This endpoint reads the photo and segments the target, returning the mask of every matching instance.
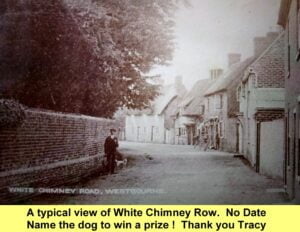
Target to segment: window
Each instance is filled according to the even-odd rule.
[[[220,109],[220,100],[219,102],[220,96],[219,95],[215,95],[214,98],[214,108],[216,109]]]
[[[181,136],[181,128],[177,128],[177,136]]]
[[[180,135],[185,135],[186,133],[185,128],[180,128]]]
[[[224,126],[223,122],[219,122],[219,128],[220,132],[219,130],[220,138],[222,138],[224,137]]]
[[[219,95],[215,95],[214,98],[214,105],[215,109],[222,109],[223,107],[223,95],[221,94]]]
[[[210,100],[208,96],[207,101],[207,110],[209,113],[210,109]]]
[[[205,105],[201,105],[200,108],[201,114],[204,114],[205,112]]]
[[[223,109],[223,94],[221,94],[220,97],[220,109]]]
[[[151,141],[154,141],[154,128],[156,127],[152,126],[151,129]]]

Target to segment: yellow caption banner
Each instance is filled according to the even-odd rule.
[[[141,206],[91,206],[87,205],[83,206],[0,206],[0,232],[42,232],[72,231],[77,232],[106,231],[143,231],[147,232],[158,231],[200,231],[235,232],[239,231],[248,232],[248,231],[255,232],[261,231],[270,232],[300,232],[300,226],[299,220],[300,210],[300,206],[215,206],[211,205],[205,206],[161,206],[157,205]]]

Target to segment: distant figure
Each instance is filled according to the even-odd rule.
[[[220,137],[218,133],[216,135],[216,150],[219,150],[220,146]]]
[[[195,135],[193,138],[193,143],[195,149],[197,146],[200,146],[200,135]]]
[[[204,147],[204,151],[206,151],[208,149],[210,141],[209,142],[209,137],[207,133],[205,133],[203,137]]]
[[[113,174],[115,169],[115,163],[116,155],[118,144],[118,140],[116,136],[115,137],[116,130],[114,129],[110,129],[110,135],[106,138],[104,146],[105,154],[107,158],[108,162],[108,173]]]

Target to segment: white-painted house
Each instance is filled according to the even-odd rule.
[[[163,86],[160,91],[161,93],[155,100],[152,104],[150,108],[144,110],[140,110],[128,111],[126,117],[126,121],[125,132],[127,141],[143,142],[148,143],[162,143],[175,144],[175,139],[174,120],[172,117],[174,114],[182,97],[186,93],[186,89],[182,83],[181,77],[177,77],[174,84]]]
[[[274,177],[283,178],[284,156],[284,108],[285,104],[284,73],[284,42],[283,44],[284,35],[282,34],[277,37],[261,55],[248,67],[240,84],[237,90],[237,97],[239,104],[239,113],[238,117],[239,121],[238,137],[239,141],[239,153],[244,155],[250,162],[252,166],[256,168],[256,171]]]

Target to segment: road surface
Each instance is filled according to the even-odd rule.
[[[71,186],[71,188],[87,189],[85,194],[68,195],[62,194],[57,196],[56,194],[39,196],[25,202],[25,204],[283,204],[287,203],[284,194],[282,191],[283,185],[281,182],[256,173],[245,161],[239,158],[235,158],[233,154],[213,151],[205,152],[195,149],[191,146],[185,146],[121,142],[120,151],[128,159],[128,163],[126,167],[118,170],[114,175],[96,177],[86,182]]]

